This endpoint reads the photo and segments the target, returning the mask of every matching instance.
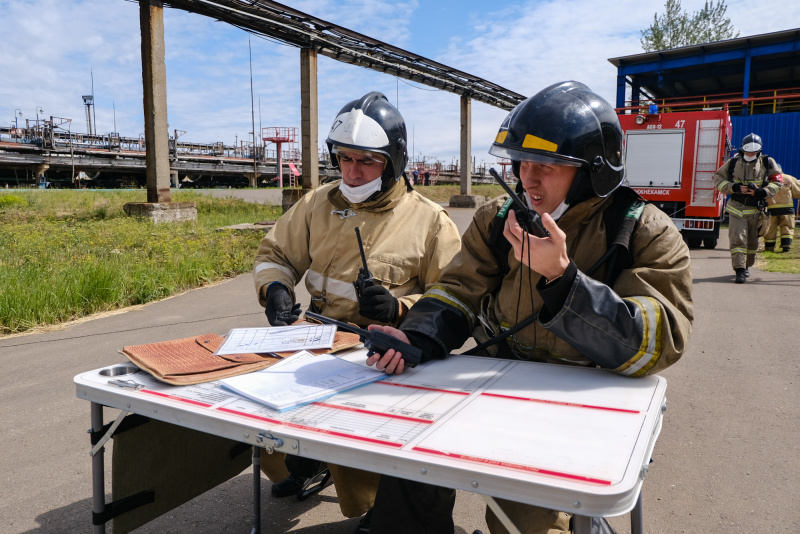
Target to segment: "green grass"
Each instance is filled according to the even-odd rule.
[[[438,202],[445,202],[449,200],[451,196],[460,194],[460,185],[445,185],[423,186],[415,185],[414,187],[419,193],[433,201]],[[471,190],[472,195],[486,196],[492,198],[499,196],[504,193],[503,189],[500,185],[494,184],[481,184],[479,185],[472,185]]]
[[[196,202],[199,220],[193,222],[158,224],[129,217],[121,210],[124,203],[146,201],[145,191],[12,190],[0,196],[0,335],[17,333],[41,326],[55,324],[93,314],[162,299],[173,294],[250,271],[255,253],[263,233],[250,231],[216,230],[229,225],[278,219],[281,207],[267,206],[229,198],[217,199],[190,191],[173,193],[171,200]]]
[[[758,267],[766,271],[800,274],[800,228],[795,228],[793,242],[789,252],[785,253],[781,252],[770,252],[762,251],[758,253]],[[780,237],[778,237],[777,249],[780,250]]]
[[[794,236],[793,243],[788,253],[778,252],[766,252],[763,248],[763,239],[760,240],[759,252],[757,253],[755,266],[762,270],[769,272],[776,272],[800,274],[800,242],[800,226],[796,226]],[[720,228],[721,232],[728,233],[728,224],[723,224]],[[778,247],[780,250],[780,237],[778,237]]]

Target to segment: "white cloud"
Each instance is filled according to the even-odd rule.
[[[416,0],[299,0],[292,7],[487,80],[528,96],[552,83],[568,79],[580,80],[614,104],[617,72],[607,59],[640,53],[639,32],[650,25],[654,13],[663,11],[664,2],[624,0],[602,4],[587,0],[531,0],[509,4],[464,0],[459,6],[461,24],[449,25],[447,34],[428,19],[436,6]],[[27,119],[35,119],[36,106],[44,107],[44,114],[73,118],[72,130],[86,131],[81,95],[90,94],[93,74],[98,132],[110,132],[115,125],[123,136],[136,137],[143,131],[142,92],[138,3],[120,0],[0,0],[0,19],[8,22],[0,46],[0,122],[7,125],[18,107]],[[252,130],[248,33],[232,26],[175,9],[165,9],[167,88],[170,129],[186,130],[185,140],[209,142],[247,139]],[[448,163],[459,157],[460,97],[319,56],[319,143],[322,147],[331,121],[341,106],[371,90],[380,90],[401,109],[408,125],[410,149]],[[299,49],[255,36],[251,38],[256,126],[300,126]],[[728,15],[742,36],[800,27],[800,1],[775,0],[766,12],[743,0],[727,0]],[[477,163],[495,161],[486,153],[506,112],[475,101],[472,106],[473,154]],[[683,8],[692,11],[702,8],[704,0],[683,0]],[[422,39],[421,31],[436,32],[435,39]]]

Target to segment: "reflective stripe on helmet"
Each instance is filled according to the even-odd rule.
[[[761,151],[761,145],[757,143],[753,142],[752,142],[742,146],[742,150],[745,152],[757,152]]]
[[[743,140],[741,150],[744,152],[760,152],[762,149],[762,142],[761,138],[757,134],[751,133],[746,136]]]
[[[378,122],[366,115],[359,109],[353,109],[339,115],[333,123],[328,138],[329,142],[353,148],[383,150],[389,144],[389,140],[384,130]]]

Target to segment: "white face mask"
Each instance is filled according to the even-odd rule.
[[[562,203],[550,214],[554,221],[558,221],[563,214],[565,213],[569,206],[563,200]],[[532,206],[531,199],[529,193],[525,190],[524,195],[529,207]]]
[[[342,193],[348,201],[355,204],[363,202],[377,192],[381,190],[382,182],[381,178],[379,177],[370,182],[357,186],[349,186],[342,180],[339,187]]]
[[[757,157],[757,155],[750,156],[744,155],[743,158],[746,162],[750,162],[754,161]]]

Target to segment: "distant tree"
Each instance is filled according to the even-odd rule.
[[[725,16],[727,9],[724,0],[720,0],[716,3],[706,1],[703,9],[695,13],[691,25],[690,33],[694,39],[690,42],[685,44],[695,44],[712,42],[739,37],[739,33],[735,31],[730,19]]]
[[[738,37],[740,33],[735,31],[729,19],[725,16],[727,9],[724,0],[706,1],[703,9],[690,14],[682,10],[680,0],[667,0],[665,4],[665,11],[664,15],[655,14],[653,23],[648,29],[641,31],[641,45],[646,52],[668,49]]]

